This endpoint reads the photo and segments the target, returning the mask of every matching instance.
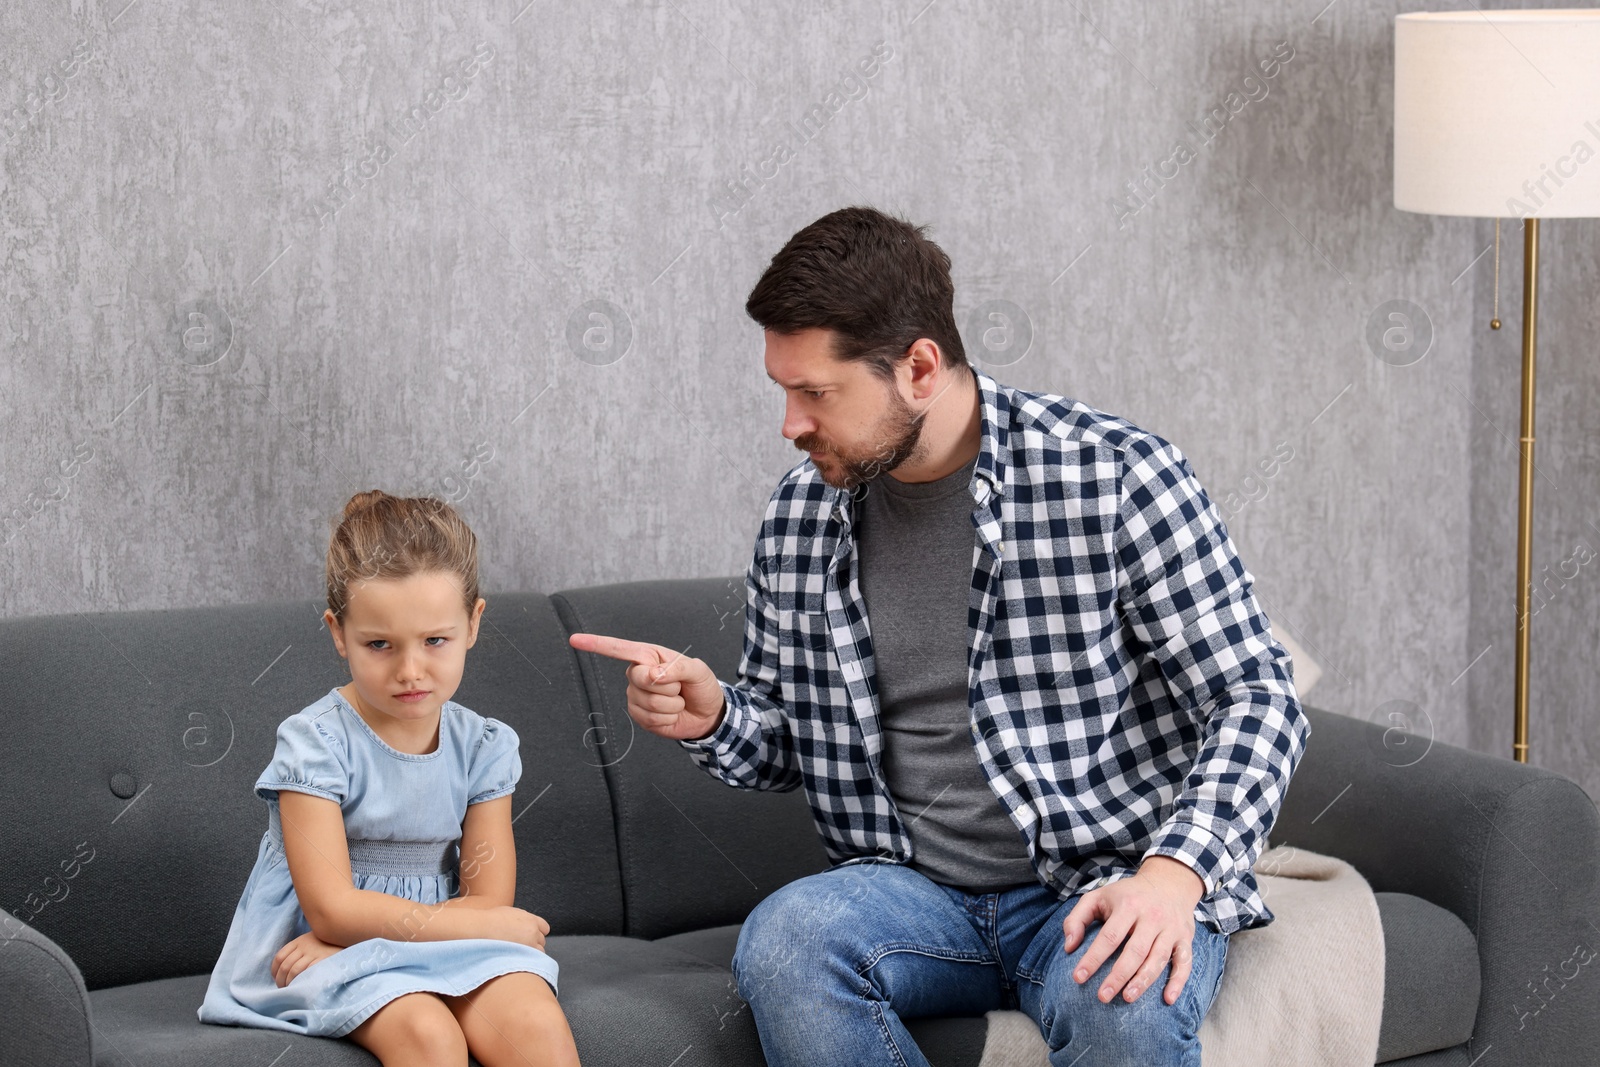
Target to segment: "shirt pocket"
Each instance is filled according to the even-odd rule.
[[[837,670],[837,660],[833,653],[830,622],[823,593],[779,590],[774,595],[781,686],[784,703],[791,709],[809,707],[812,714],[826,712],[832,691],[842,686]]]
[[[786,688],[798,682],[803,696],[806,683],[818,686],[826,686],[830,680],[819,676],[818,672],[832,672],[834,661],[832,654],[829,617],[825,610],[808,611],[781,607],[776,610],[779,633],[780,664],[784,668],[783,677]],[[804,669],[805,675],[796,677],[796,668]]]
[[[824,592],[820,590],[813,592],[802,588],[780,589],[773,594],[773,603],[778,623],[780,646],[787,650],[791,648],[820,653],[827,653],[830,627]]]
[[[772,596],[774,608],[780,616],[826,614],[826,596],[824,591],[820,589],[814,591],[800,587],[804,582],[806,576],[796,576],[794,584],[798,587],[793,589],[779,588],[773,592]],[[811,576],[811,580],[816,580],[816,576]]]

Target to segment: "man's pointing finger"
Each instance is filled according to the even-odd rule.
[[[665,662],[660,646],[591,633],[574,633],[569,636],[569,644],[574,648],[637,664],[653,666]]]

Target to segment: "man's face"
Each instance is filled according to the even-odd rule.
[[[883,381],[862,362],[837,360],[833,354],[834,332],[814,327],[788,335],[766,331],[765,364],[768,376],[785,389],[786,399],[782,434],[808,455],[825,483],[847,490],[920,456],[920,436],[925,414],[912,412],[895,383]]]

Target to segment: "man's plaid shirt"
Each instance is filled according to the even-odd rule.
[[[1273,921],[1252,872],[1311,730],[1292,681],[1290,659],[1252,595],[1253,577],[1238,559],[1223,522],[1178,447],[1128,422],[1064,397],[1009,388],[975,368],[981,395],[981,445],[971,480],[975,545],[968,613],[971,734],[983,774],[1024,838],[1037,875],[1063,898],[1133,874],[1144,857],[1164,854],[1189,865],[1205,882],[1195,919],[1225,934]],[[871,630],[858,582],[851,493],[826,484],[808,458],[786,473],[768,503],[747,576],[744,644],[736,683],[722,682],[727,712],[710,736],[679,742],[707,772],[732,786],[782,791],[803,787],[832,863],[909,862],[911,843],[879,769],[882,746]]]

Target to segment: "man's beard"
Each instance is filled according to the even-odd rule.
[[[880,443],[862,455],[846,455],[833,448],[822,447],[821,441],[814,434],[805,434],[794,439],[797,449],[807,452],[817,451],[823,453],[823,463],[831,461],[839,469],[833,470],[812,459],[825,483],[837,488],[851,490],[887,471],[893,470],[908,460],[919,457],[924,451],[920,436],[927,413],[913,413],[897,390],[891,386],[888,390],[889,397],[888,408],[875,431]]]

